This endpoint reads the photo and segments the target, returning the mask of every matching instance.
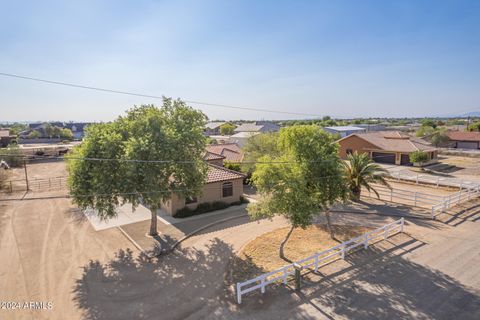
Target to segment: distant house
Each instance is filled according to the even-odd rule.
[[[235,133],[244,132],[257,132],[262,133],[271,132],[275,132],[280,130],[280,126],[270,122],[258,121],[257,122],[249,123],[244,123],[238,126],[234,131]]]
[[[230,140],[242,147],[247,143],[248,139],[256,135],[261,134],[261,132],[239,132],[235,134],[231,136],[230,135]]]
[[[375,131],[384,131],[386,130],[386,126],[382,124],[355,124],[355,127],[362,128],[366,130],[366,132]]]
[[[352,126],[333,126],[331,127],[324,127],[324,130],[332,134],[337,134],[341,136],[342,138],[350,135],[356,133],[366,132],[367,130],[364,128]]]
[[[339,154],[342,159],[346,159],[347,155],[356,151],[359,153],[366,153],[375,161],[381,163],[385,163],[401,165],[413,165],[410,161],[409,156],[412,152],[420,150],[428,154],[430,162],[435,161],[437,157],[437,149],[424,140],[406,135],[397,131],[377,131],[379,132],[359,133],[355,133],[338,140],[340,147]]]
[[[449,143],[452,148],[467,149],[480,149],[480,132],[475,132],[455,131],[451,131],[447,133],[449,139]]]
[[[205,125],[205,135],[209,136],[214,135],[219,135],[220,133],[220,128],[222,125],[226,123],[227,122],[210,122]]]
[[[10,130],[7,128],[0,128],[0,148],[3,148],[8,146],[11,142],[11,141],[15,139],[17,137],[14,135],[10,135]]]
[[[42,138],[51,138],[47,136],[45,128],[49,125],[54,126],[52,127],[66,128],[71,130],[75,140],[81,140],[85,133],[86,127],[91,123],[71,122],[45,122],[41,123],[29,123],[29,129],[19,133],[20,138],[27,138],[30,133],[35,130],[39,132]]]
[[[234,162],[240,162],[243,160],[244,154],[240,147],[235,143],[228,143],[226,144],[209,145],[205,148],[207,152],[222,156],[223,156],[225,161]]]
[[[77,123],[69,122],[63,124],[63,128],[67,128],[71,130],[73,134],[75,140],[81,140],[84,136],[86,127],[91,123]]]

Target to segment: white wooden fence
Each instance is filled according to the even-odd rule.
[[[441,196],[406,190],[391,188],[379,185],[376,185],[372,187],[378,192],[380,199],[398,203],[422,207],[429,208],[431,212],[431,217],[434,218],[439,214],[462,202],[468,201],[476,197],[480,196],[480,186],[464,188],[448,196]],[[371,197],[377,196],[372,192],[368,192],[368,196]]]
[[[443,186],[459,188],[460,190],[465,189],[480,187],[480,183],[476,182],[470,181],[454,178],[450,178],[438,176],[433,176],[428,174],[414,173],[408,170],[404,170],[402,171],[394,172],[390,172],[390,176],[398,181],[403,180],[414,182],[417,184],[422,183],[431,184],[437,186],[435,187]]]
[[[333,247],[315,254],[299,261],[287,265],[283,267],[261,275],[255,278],[242,282],[236,284],[237,301],[240,305],[242,301],[242,295],[259,289],[261,293],[265,293],[266,286],[281,280],[286,285],[289,276],[295,273],[294,263],[300,265],[304,268],[309,268],[313,267],[316,272],[321,265],[340,258],[344,259],[346,255],[353,249],[362,246],[366,249],[372,240],[385,239],[394,234],[404,231],[404,217],[396,221],[352,239]]]

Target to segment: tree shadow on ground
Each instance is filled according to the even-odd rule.
[[[438,220],[446,224],[453,226],[457,226],[465,222],[470,221],[474,222],[480,219],[480,200],[477,196],[477,198],[470,200],[471,201],[461,203],[451,208],[446,212],[442,213],[438,216]]]
[[[468,288],[444,273],[421,265],[403,257],[407,253],[412,252],[426,244],[412,238],[406,238],[400,243],[394,242],[389,250],[373,246],[347,256],[344,268],[332,268],[327,272],[312,273],[306,277],[301,293],[297,293],[291,289],[279,288],[260,301],[246,300],[243,312],[247,313],[256,310],[275,309],[286,318],[317,319],[321,318],[334,319],[340,318],[357,319],[480,319],[480,291]],[[266,314],[259,314],[259,317],[266,317]]]
[[[223,308],[228,311],[230,305],[234,303],[230,290],[225,282],[224,276],[225,266],[233,254],[231,246],[215,238],[202,250],[191,248],[180,248],[173,253],[150,260],[143,254],[136,256],[129,250],[121,250],[116,253],[115,258],[105,263],[98,261],[92,261],[84,267],[82,276],[77,280],[73,290],[74,301],[79,309],[83,311],[83,319],[177,319],[190,317],[195,318],[207,317],[213,308]]]

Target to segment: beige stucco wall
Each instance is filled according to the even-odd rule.
[[[200,203],[220,201],[222,202],[231,203],[237,201],[239,201],[240,197],[243,193],[243,179],[239,178],[241,179],[230,180],[233,184],[233,195],[229,197],[222,197],[222,183],[227,181],[219,182],[209,183],[204,186],[203,191],[201,195],[197,197],[197,202],[185,205],[185,199],[175,194],[172,195],[172,198],[162,205],[162,210],[166,211],[168,214],[173,215],[180,209],[186,206],[194,210]]]
[[[352,151],[356,151],[359,153],[370,153],[369,150],[376,149],[377,149],[377,147],[370,143],[356,136],[352,135],[338,142],[340,146],[339,150],[339,154],[340,158],[344,159],[348,158],[347,157],[346,149],[351,149]]]

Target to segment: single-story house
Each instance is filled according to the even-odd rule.
[[[263,133],[268,132],[276,132],[280,130],[280,126],[277,125],[273,123],[264,121],[256,121],[258,122],[248,123],[244,123],[238,126],[234,131],[235,133],[244,132],[259,132]]]
[[[368,124],[356,124],[353,126],[360,128],[366,129],[366,132],[375,131],[384,131],[386,130],[386,126],[382,124],[370,124],[366,123]]]
[[[346,159],[347,155],[356,151],[359,153],[367,153],[375,162],[402,165],[412,165],[409,158],[410,153],[417,151],[423,151],[427,153],[429,157],[429,162],[436,161],[437,157],[437,149],[424,140],[401,133],[397,131],[377,131],[379,132],[357,133],[353,134],[338,140],[340,147],[339,154],[342,159]]]
[[[222,156],[223,156],[225,161],[234,162],[240,162],[243,160],[244,154],[240,147],[235,143],[227,143],[225,144],[217,144],[209,145],[206,147],[206,151],[212,153]]]
[[[218,201],[229,203],[238,202],[243,193],[243,180],[245,176],[238,172],[219,166],[209,163],[208,168],[207,178],[201,195],[197,197],[186,199],[176,194],[173,194],[171,199],[167,201],[162,205],[161,209],[171,215],[175,215],[177,211],[185,207],[192,209],[195,209],[200,203],[212,203]]]
[[[227,122],[210,122],[205,125],[205,135],[209,136],[214,135],[220,135],[220,127]]]
[[[332,126],[330,127],[324,127],[324,130],[332,134],[337,134],[341,136],[342,138],[350,135],[356,133],[366,132],[367,130],[364,128],[352,126]]]
[[[454,148],[465,149],[480,149],[480,132],[453,131],[447,133],[449,139],[449,143],[450,147]]]
[[[241,147],[243,147],[247,142],[250,137],[257,135],[262,133],[260,132],[239,132],[235,134],[231,136],[230,135],[230,140],[236,143]]]

